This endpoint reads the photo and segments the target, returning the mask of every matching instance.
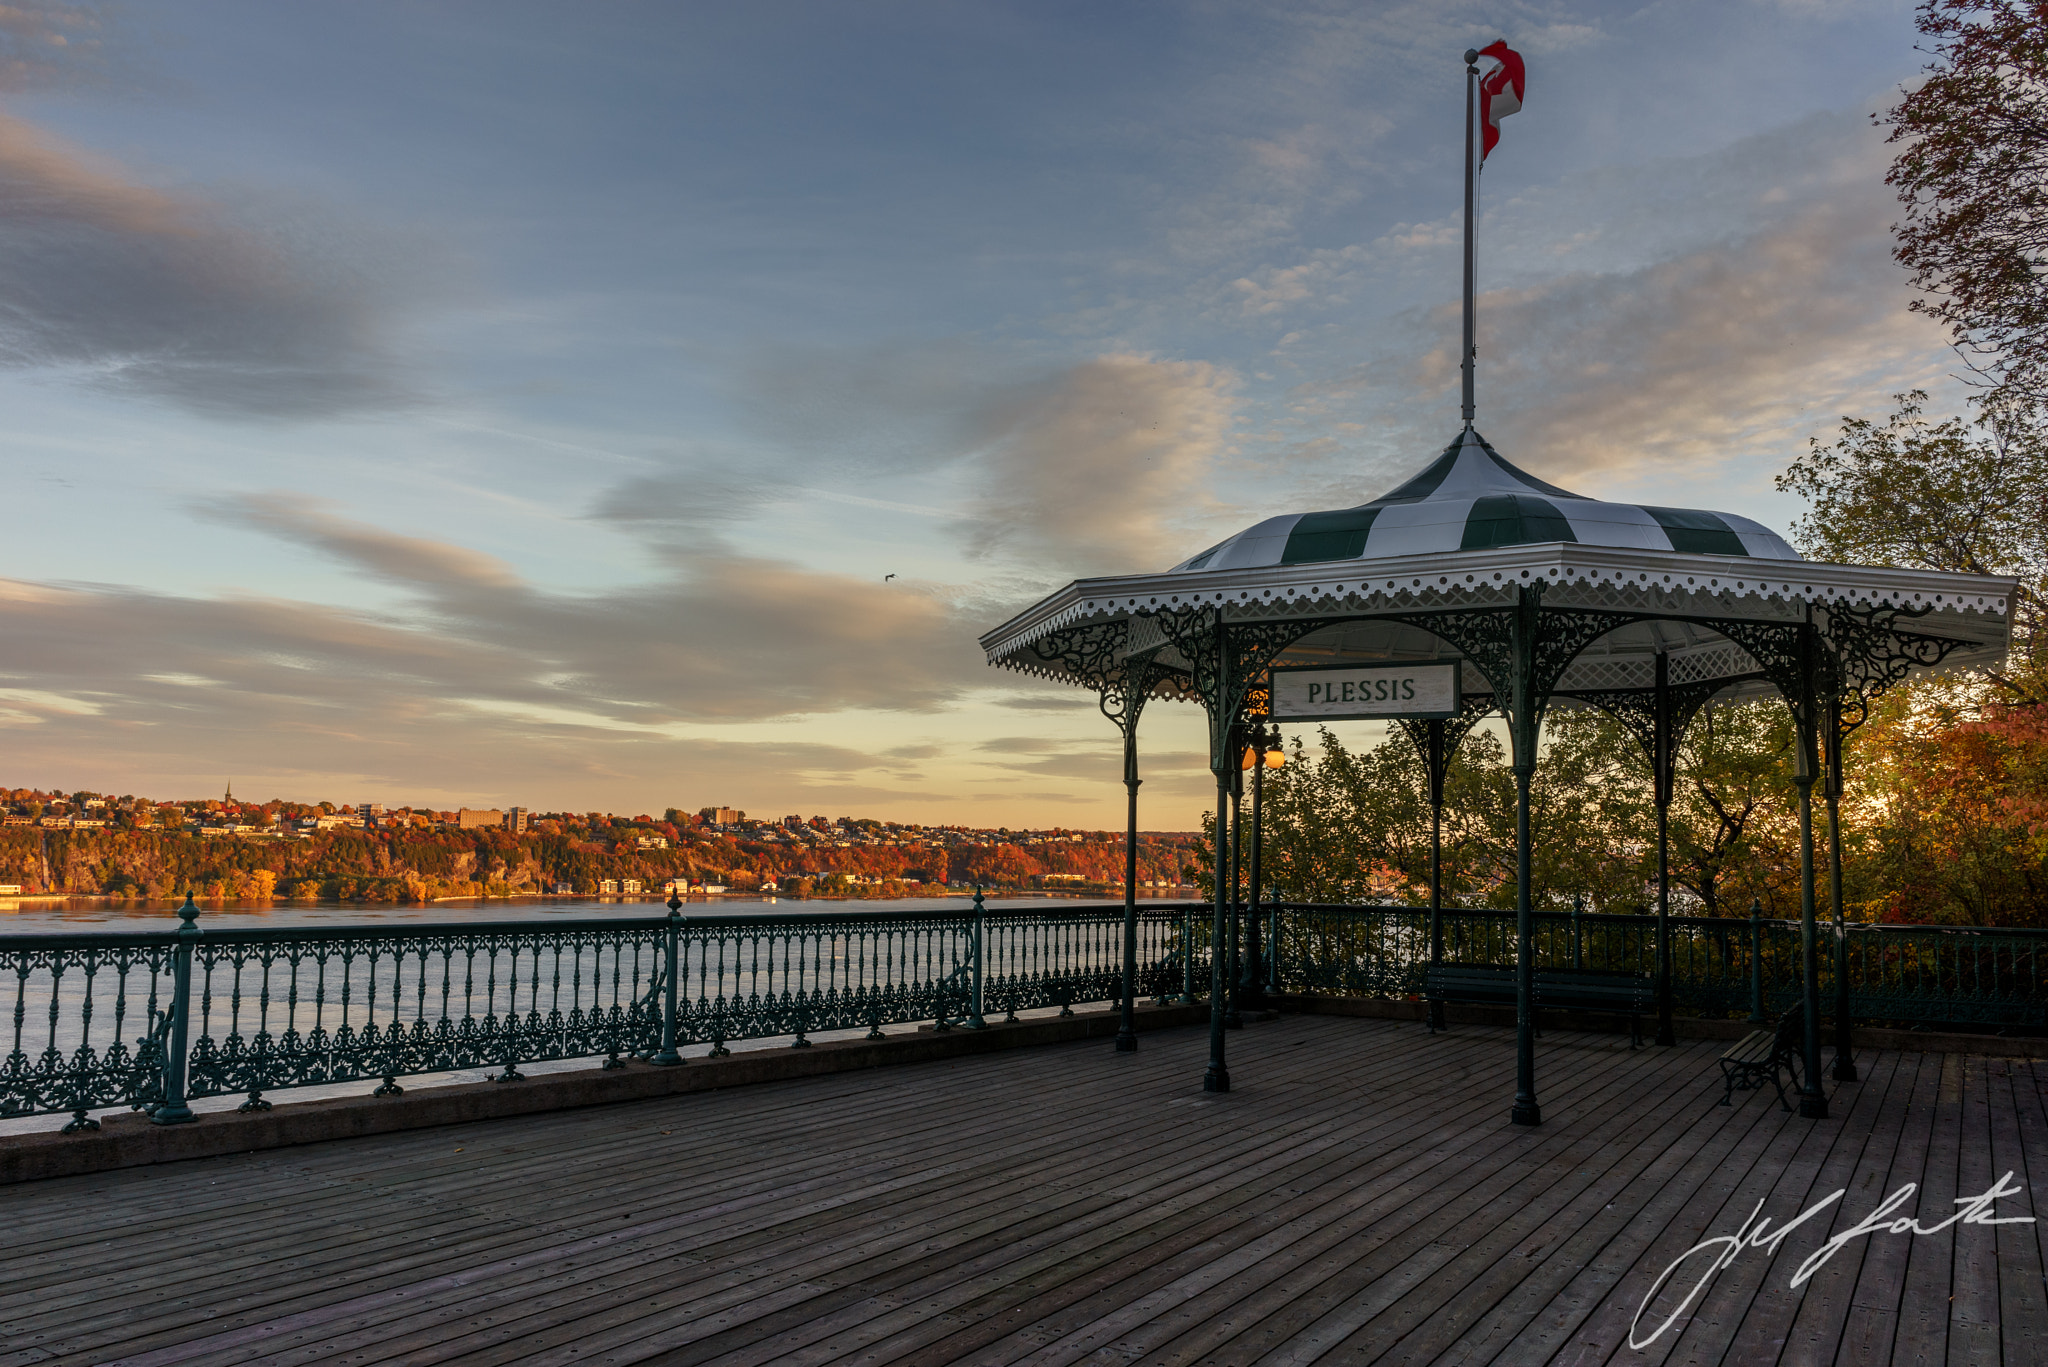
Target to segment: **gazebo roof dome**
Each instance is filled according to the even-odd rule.
[[[1350,509],[1280,515],[1263,521],[1173,568],[1180,572],[1355,561],[1530,544],[1565,543],[1787,561],[1803,559],[1782,537],[1754,521],[1734,514],[1592,500],[1540,480],[1506,461],[1470,425],[1428,466],[1386,495]]]

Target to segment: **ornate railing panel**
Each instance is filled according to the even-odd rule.
[[[4,969],[13,979],[10,1050],[0,1070],[0,1116],[73,1112],[75,1129],[89,1110],[149,1100],[160,1083],[163,1032],[169,998],[170,936],[118,937],[25,936],[4,938]]]
[[[181,1106],[187,1097],[244,1095],[244,1107],[264,1108],[274,1090],[375,1079],[390,1093],[404,1077],[479,1068],[513,1079],[523,1063],[658,1056],[666,1032],[676,1046],[786,1037],[803,1046],[812,1033],[924,1021],[969,1028],[1029,1010],[1115,1000],[1120,988],[1122,907],[1059,905],[1044,911],[859,912],[335,928],[0,936],[0,971],[14,977],[10,1048],[0,1071],[0,1117],[70,1112],[76,1128],[97,1108]],[[1863,1021],[2048,1027],[2048,931],[1856,924],[1846,932],[1852,1012]],[[1430,956],[1428,911],[1408,906],[1288,905],[1264,909],[1273,972],[1284,991],[1402,998],[1420,992]],[[1671,918],[1674,1004],[1707,1016],[1775,1014],[1799,997],[1797,923],[1756,918]],[[1194,1000],[1209,983],[1210,921],[1203,906],[1148,903],[1139,910],[1138,994],[1160,1000]],[[1654,972],[1655,917],[1540,912],[1534,930],[1538,966]],[[1512,912],[1459,909],[1443,913],[1444,958],[1451,963],[1512,965],[1516,946]],[[1832,1001],[1836,958],[1832,927],[1823,927],[1821,998]],[[673,1031],[668,1011],[670,962],[676,975]],[[189,1019],[176,1018],[181,980]]]
[[[1052,911],[832,912],[767,916],[653,917],[552,924],[531,922],[204,931],[187,938],[189,1020],[175,1029],[178,933],[0,936],[0,971],[14,970],[13,1047],[0,1073],[0,1117],[69,1112],[89,1128],[88,1111],[120,1106],[152,1108],[164,1099],[166,1055],[188,1059],[176,1105],[189,1098],[242,1094],[245,1108],[267,1108],[271,1091],[371,1079],[392,1094],[405,1076],[481,1068],[514,1080],[522,1063],[590,1058],[654,1057],[663,1044],[672,928],[677,984],[673,1042],[679,1045],[790,1037],[803,1046],[811,1033],[921,1021],[979,1025],[984,1015],[1115,1000],[1120,986],[1123,908],[1062,905]],[[1179,990],[1191,927],[1182,907],[1147,904],[1139,914],[1139,992],[1160,995]],[[1194,953],[1206,982],[1205,945]]]
[[[2048,931],[1858,923],[1847,927],[1845,952],[1853,1016],[1867,1021],[2048,1026]],[[1403,996],[1420,993],[1429,959],[1429,911],[1415,907],[1284,904],[1281,919],[1279,978],[1287,991],[1357,995]],[[1799,924],[1792,920],[1672,917],[1673,1002],[1679,1009],[1710,1016],[1777,1013],[1799,998]],[[1535,948],[1538,967],[1603,969],[1655,974],[1655,916],[1540,912],[1535,914]],[[1512,965],[1516,959],[1513,912],[1448,908],[1443,915],[1444,959],[1451,963]],[[1821,926],[1820,994],[1831,1002],[1835,988],[1835,931]]]

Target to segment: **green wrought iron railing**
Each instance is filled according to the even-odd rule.
[[[1020,1011],[1114,1001],[1120,993],[1122,906],[1065,904],[1042,910],[805,913],[203,931],[190,903],[177,932],[0,936],[0,972],[14,975],[11,1049],[0,1069],[0,1117],[71,1113],[68,1129],[96,1127],[91,1111],[130,1106],[167,1121],[189,1116],[189,1099],[241,1095],[244,1109],[268,1108],[271,1091],[376,1079],[379,1094],[397,1093],[400,1078],[485,1068],[510,1081],[524,1064],[585,1059],[679,1062],[681,1048],[784,1037],[802,1048],[813,1034],[928,1021],[943,1029],[973,1028]],[[1832,1014],[1839,955],[1857,1020],[2048,1027],[2048,932],[1857,924],[1837,943],[1831,926],[1821,928],[1821,1003]],[[1402,997],[1420,993],[1431,952],[1426,908],[1282,903],[1260,907],[1261,983],[1280,992]],[[1686,1014],[1772,1016],[1799,997],[1799,925],[1784,920],[1674,917],[1671,921],[1674,1007]],[[1207,996],[1211,911],[1205,904],[1144,903],[1140,908],[1137,995],[1183,1002]],[[1546,912],[1536,914],[1537,966],[1655,972],[1655,917]],[[1513,964],[1514,914],[1462,909],[1443,913],[1444,956],[1450,963]]]
[[[1848,925],[1838,946],[1833,925],[1822,923],[1818,942],[1822,1009],[1832,1015],[1839,961],[1848,979],[1851,1016],[1867,1022],[1992,1025],[2029,1028],[2048,1026],[2048,931],[1862,923]],[[1288,904],[1273,918],[1279,950],[1267,972],[1284,991],[1352,995],[1401,996],[1421,993],[1430,955],[1427,908]],[[1800,996],[1800,925],[1795,920],[1671,917],[1672,999],[1680,1013],[1772,1017]],[[1533,935],[1537,967],[1617,970],[1655,976],[1655,916],[1538,911]],[[1515,962],[1515,913],[1448,908],[1443,914],[1444,959],[1449,963],[1511,965]]]
[[[667,916],[553,923],[511,922],[205,930],[189,901],[177,932],[0,936],[0,973],[14,976],[11,1049],[0,1069],[0,1118],[71,1112],[69,1129],[97,1127],[89,1112],[126,1106],[181,1120],[192,1098],[244,1095],[243,1109],[267,1109],[273,1090],[377,1079],[379,1094],[396,1094],[400,1077],[489,1068],[498,1080],[517,1080],[521,1064],[579,1059],[676,1061],[681,1047],[787,1037],[803,1048],[813,1033],[925,1021],[976,1028],[992,1014],[1114,1000],[1121,989],[1122,906],[1061,906],[1045,911],[950,909],[923,914],[850,910],[763,916]],[[1139,994],[1171,997],[1208,978],[1205,938],[1185,952],[1196,917],[1181,906],[1146,903],[1139,916]]]

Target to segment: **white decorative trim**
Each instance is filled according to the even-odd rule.
[[[1075,581],[980,638],[990,663],[1046,677],[1064,677],[1020,651],[1047,633],[1083,620],[1135,617],[1133,650],[1145,650],[1158,630],[1141,615],[1166,607],[1222,606],[1229,621],[1335,615],[1361,618],[1436,608],[1464,608],[1505,602],[1520,585],[1540,582],[1552,586],[1545,599],[1548,606],[1668,612],[1686,617],[1792,622],[1803,618],[1809,605],[1929,607],[1915,629],[1970,643],[1950,659],[1956,665],[1996,659],[2006,650],[2015,578],[1874,567],[1762,560],[1554,543],[1366,561],[1129,576]],[[1731,658],[1698,662],[1711,678],[1750,671]],[[1704,649],[1734,650],[1718,638]]]

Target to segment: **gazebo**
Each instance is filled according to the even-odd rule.
[[[1824,1118],[1828,1104],[1821,1083],[1812,787],[1820,782],[1830,821],[1830,902],[1841,933],[1839,810],[1843,743],[1882,692],[1917,672],[1992,664],[2005,652],[2015,580],[2008,578],[1808,562],[1771,530],[1735,514],[1596,500],[1546,483],[1503,459],[1471,425],[1468,373],[1466,424],[1447,448],[1393,491],[1352,508],[1272,516],[1161,573],[1075,580],[980,639],[991,664],[1092,689],[1122,733],[1129,804],[1123,1026],[1117,1047],[1133,1048],[1138,721],[1149,698],[1192,700],[1205,707],[1218,794],[1211,983],[1211,1048],[1204,1089],[1227,1092],[1224,983],[1231,834],[1226,805],[1247,733],[1284,669],[1436,664],[1457,686],[1433,714],[1392,712],[1423,754],[1439,819],[1444,768],[1472,725],[1492,712],[1505,718],[1517,788],[1517,1085],[1510,1118],[1540,1124],[1534,1049],[1530,792],[1544,716],[1551,706],[1597,706],[1619,719],[1649,757],[1659,822],[1656,975],[1660,1043],[1672,1043],[1666,819],[1677,747],[1689,721],[1712,699],[1778,693],[1796,721],[1805,1030],[1801,1115]],[[1845,1000],[1837,1000],[1835,1076],[1853,1078]],[[1441,958],[1441,887],[1433,897],[1432,954]]]

